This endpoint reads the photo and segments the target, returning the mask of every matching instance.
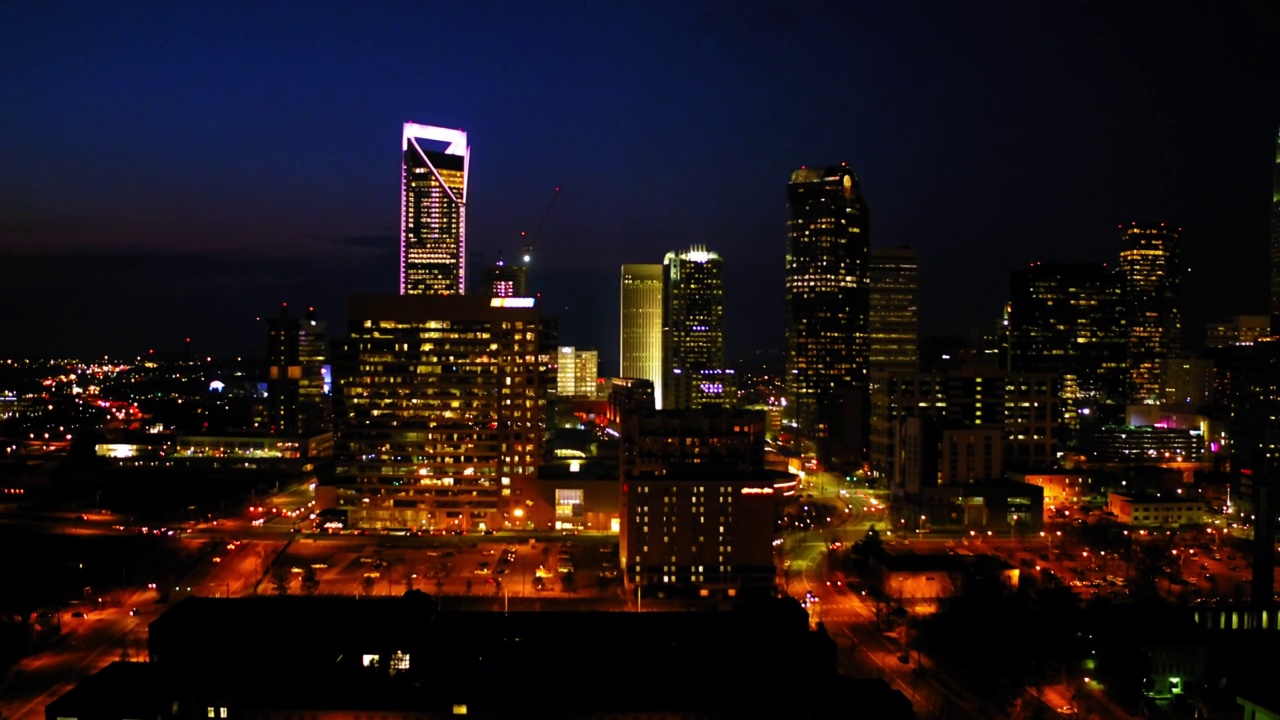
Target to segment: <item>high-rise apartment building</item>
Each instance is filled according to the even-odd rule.
[[[702,247],[694,247],[686,251],[667,253],[664,259],[663,312],[663,408],[668,409],[696,408],[708,405],[725,405],[730,399],[732,373],[727,372],[724,361],[722,261],[719,255]]]
[[[1127,344],[1121,310],[1122,277],[1115,269],[1099,263],[1079,264],[1036,264],[1011,273],[1010,298],[1007,315],[1007,366],[1014,372],[1054,372],[1063,376],[1064,399],[1074,408],[1087,409],[1101,403],[1125,404],[1127,397]]]
[[[309,308],[303,319],[291,317],[287,305],[282,305],[280,315],[268,321],[268,370],[267,389],[269,429],[273,434],[291,436],[308,435],[331,430],[330,384],[327,346],[324,323],[317,321],[314,308]]]
[[[655,401],[663,408],[663,366],[662,349],[664,267],[660,264],[623,264],[621,272],[621,298],[620,377],[649,380],[654,384]]]
[[[400,258],[400,294],[465,294],[466,210],[469,149],[466,132],[411,123],[405,123],[402,136],[401,249]],[[431,144],[443,145],[443,149],[435,149]]]
[[[1122,277],[1125,326],[1127,346],[1129,402],[1135,404],[1156,404],[1163,396],[1162,360],[1178,354],[1180,343],[1180,230],[1162,224],[1133,224],[1120,227],[1121,249],[1119,267]]]
[[[533,299],[453,296],[352,296],[349,301],[349,336],[338,378],[344,418],[335,446],[335,476],[317,488],[317,505],[346,511],[348,524],[358,527],[463,530],[485,530],[506,527],[540,461],[545,422],[544,361],[539,355],[541,322]]]
[[[871,248],[869,258],[869,285],[870,289],[869,312],[869,369],[874,370],[916,370],[919,365],[919,304],[918,259],[916,251],[908,247],[894,248]]]
[[[788,248],[785,279],[787,312],[786,375],[794,413],[792,419],[801,434],[826,446],[825,455],[839,454],[853,460],[862,459],[864,413],[849,412],[849,405],[865,409],[869,350],[869,216],[855,174],[847,165],[794,170],[788,186]]]

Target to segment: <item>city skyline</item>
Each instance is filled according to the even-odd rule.
[[[480,148],[470,193],[468,274],[517,251],[552,187],[565,186],[564,197],[547,221],[534,271],[546,307],[560,317],[564,344],[617,348],[617,307],[607,303],[618,267],[697,243],[719,248],[726,259],[726,333],[730,358],[783,345],[784,174],[801,164],[850,163],[875,209],[875,247],[910,245],[920,252],[921,334],[964,334],[998,321],[1008,273],[1032,262],[1094,262],[1114,258],[1116,223],[1163,222],[1184,228],[1185,335],[1195,346],[1206,321],[1266,312],[1270,184],[1279,106],[1268,88],[1278,68],[1256,16],[1234,7],[1201,12],[1167,5],[1160,14],[1101,7],[974,13],[941,7],[864,12],[756,4],[737,14],[724,5],[670,13],[641,9],[480,18],[455,9],[433,19],[469,29],[464,38],[441,45],[458,72],[427,72],[412,98],[387,83],[408,48],[395,8],[364,14],[232,9],[216,18],[175,8],[132,19],[85,12],[68,21],[31,7],[5,7],[3,18],[29,31],[3,51],[14,80],[2,92],[16,113],[4,120],[11,167],[0,206],[0,258],[13,278],[0,297],[5,342],[13,354],[130,354],[179,346],[188,335],[199,353],[261,353],[262,322],[282,300],[308,307],[341,328],[347,293],[394,291],[397,222],[388,137],[407,120],[465,129]],[[825,93],[847,121],[812,127],[800,108]],[[631,59],[655,37],[672,50],[669,59],[644,64]],[[50,54],[54,32],[66,33],[69,60]],[[309,46],[286,32],[296,21],[316,40]],[[205,67],[213,49],[225,57],[225,71]],[[199,168],[199,184],[182,181],[177,168]],[[670,174],[670,156],[685,167]]]

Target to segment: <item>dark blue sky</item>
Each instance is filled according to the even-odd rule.
[[[469,240],[473,264],[517,245],[518,231],[535,227],[555,185],[565,188],[546,225],[533,282],[560,319],[564,342],[601,348],[605,373],[616,367],[618,269],[623,262],[659,262],[665,251],[703,243],[725,257],[729,348],[735,355],[782,345],[785,180],[795,166],[847,162],[857,169],[871,210],[873,245],[913,245],[921,251],[924,331],[961,334],[997,318],[1011,270],[1035,260],[1113,260],[1120,222],[1162,220],[1185,228],[1188,336],[1195,342],[1207,317],[1263,310],[1271,164],[1280,112],[1280,15],[1260,3],[748,3],[432,3],[387,1],[375,3],[107,3],[7,2],[0,10],[0,353],[132,353],[177,345],[188,335],[200,351],[261,353],[265,330],[255,319],[287,301],[341,321],[346,293],[396,289],[400,126],[406,120],[466,129],[472,145]]]

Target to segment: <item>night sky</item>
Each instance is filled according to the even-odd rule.
[[[536,225],[556,185],[564,189],[546,224],[532,282],[560,319],[562,342],[601,348],[603,373],[616,372],[619,265],[659,261],[666,251],[701,243],[725,257],[727,340],[732,356],[782,345],[786,180],[794,167],[847,162],[857,170],[871,213],[873,246],[913,245],[921,253],[923,331],[963,335],[997,320],[1012,270],[1032,261],[1115,261],[1119,223],[1160,220],[1184,228],[1186,339],[1198,345],[1206,319],[1264,310],[1271,173],[1280,109],[1280,16],[1274,3],[873,3],[829,2],[440,3],[383,1],[375,3],[114,3],[4,2],[0,9],[0,354],[126,355],[179,347],[186,336],[199,353],[264,353],[266,317],[284,300],[342,324],[346,293],[397,290],[400,125],[407,120],[467,130],[472,148],[468,232],[471,272]]]

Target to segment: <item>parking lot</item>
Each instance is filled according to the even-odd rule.
[[[572,536],[551,540],[499,536],[431,538],[387,538],[363,536],[318,541],[306,538],[293,542],[275,561],[272,567],[289,572],[288,590],[291,595],[303,592],[302,581],[310,568],[318,582],[316,594],[399,595],[412,588],[443,596],[575,597],[620,597],[621,587],[615,536]],[[264,594],[274,593],[274,582],[263,582],[258,592]]]

